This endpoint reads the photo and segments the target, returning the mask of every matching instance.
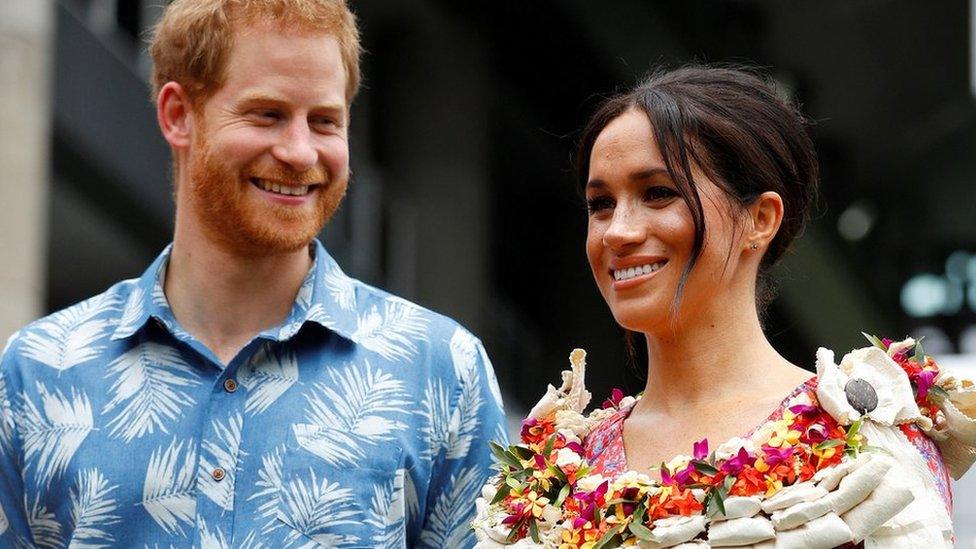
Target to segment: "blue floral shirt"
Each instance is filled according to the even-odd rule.
[[[312,248],[316,259],[285,322],[258,335],[226,366],[175,321],[161,288],[170,249],[163,252],[141,278],[121,282],[102,294],[33,323],[14,335],[3,352],[0,378],[0,546],[83,547],[465,547],[474,543],[469,525],[482,484],[490,474],[489,439],[506,439],[501,399],[491,365],[480,342],[453,321],[346,276],[317,240]]]

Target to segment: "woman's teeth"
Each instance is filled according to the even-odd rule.
[[[645,274],[649,274],[658,270],[665,265],[666,260],[651,264],[649,264],[613,271],[613,276],[616,281],[628,280]]]
[[[283,185],[265,180],[255,178],[251,181],[258,187],[266,191],[284,195],[299,196],[305,196],[308,192],[309,186],[305,185],[289,186],[291,185]]]

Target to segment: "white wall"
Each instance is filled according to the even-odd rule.
[[[53,41],[53,4],[51,0],[0,0],[0,89],[0,204],[4,205],[0,219],[0,347],[11,333],[40,314],[43,308],[45,232],[46,227],[50,130],[50,58]]]

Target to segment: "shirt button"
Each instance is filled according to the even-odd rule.
[[[224,479],[225,475],[224,469],[218,467],[213,470],[211,474],[212,478],[216,481],[220,481]]]
[[[232,393],[236,391],[238,386],[237,382],[233,379],[226,379],[223,384],[226,391]]]

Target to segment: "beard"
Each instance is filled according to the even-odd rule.
[[[278,255],[297,251],[307,246],[336,211],[344,196],[348,181],[331,178],[324,168],[318,165],[304,172],[300,172],[281,165],[267,166],[268,162],[254,161],[239,172],[224,163],[213,153],[205,132],[201,132],[197,148],[190,161],[189,201],[201,227],[208,237],[234,254],[251,257]],[[309,189],[309,193],[314,193],[309,204],[290,206],[264,199],[250,181],[252,177],[298,184],[320,183]]]

